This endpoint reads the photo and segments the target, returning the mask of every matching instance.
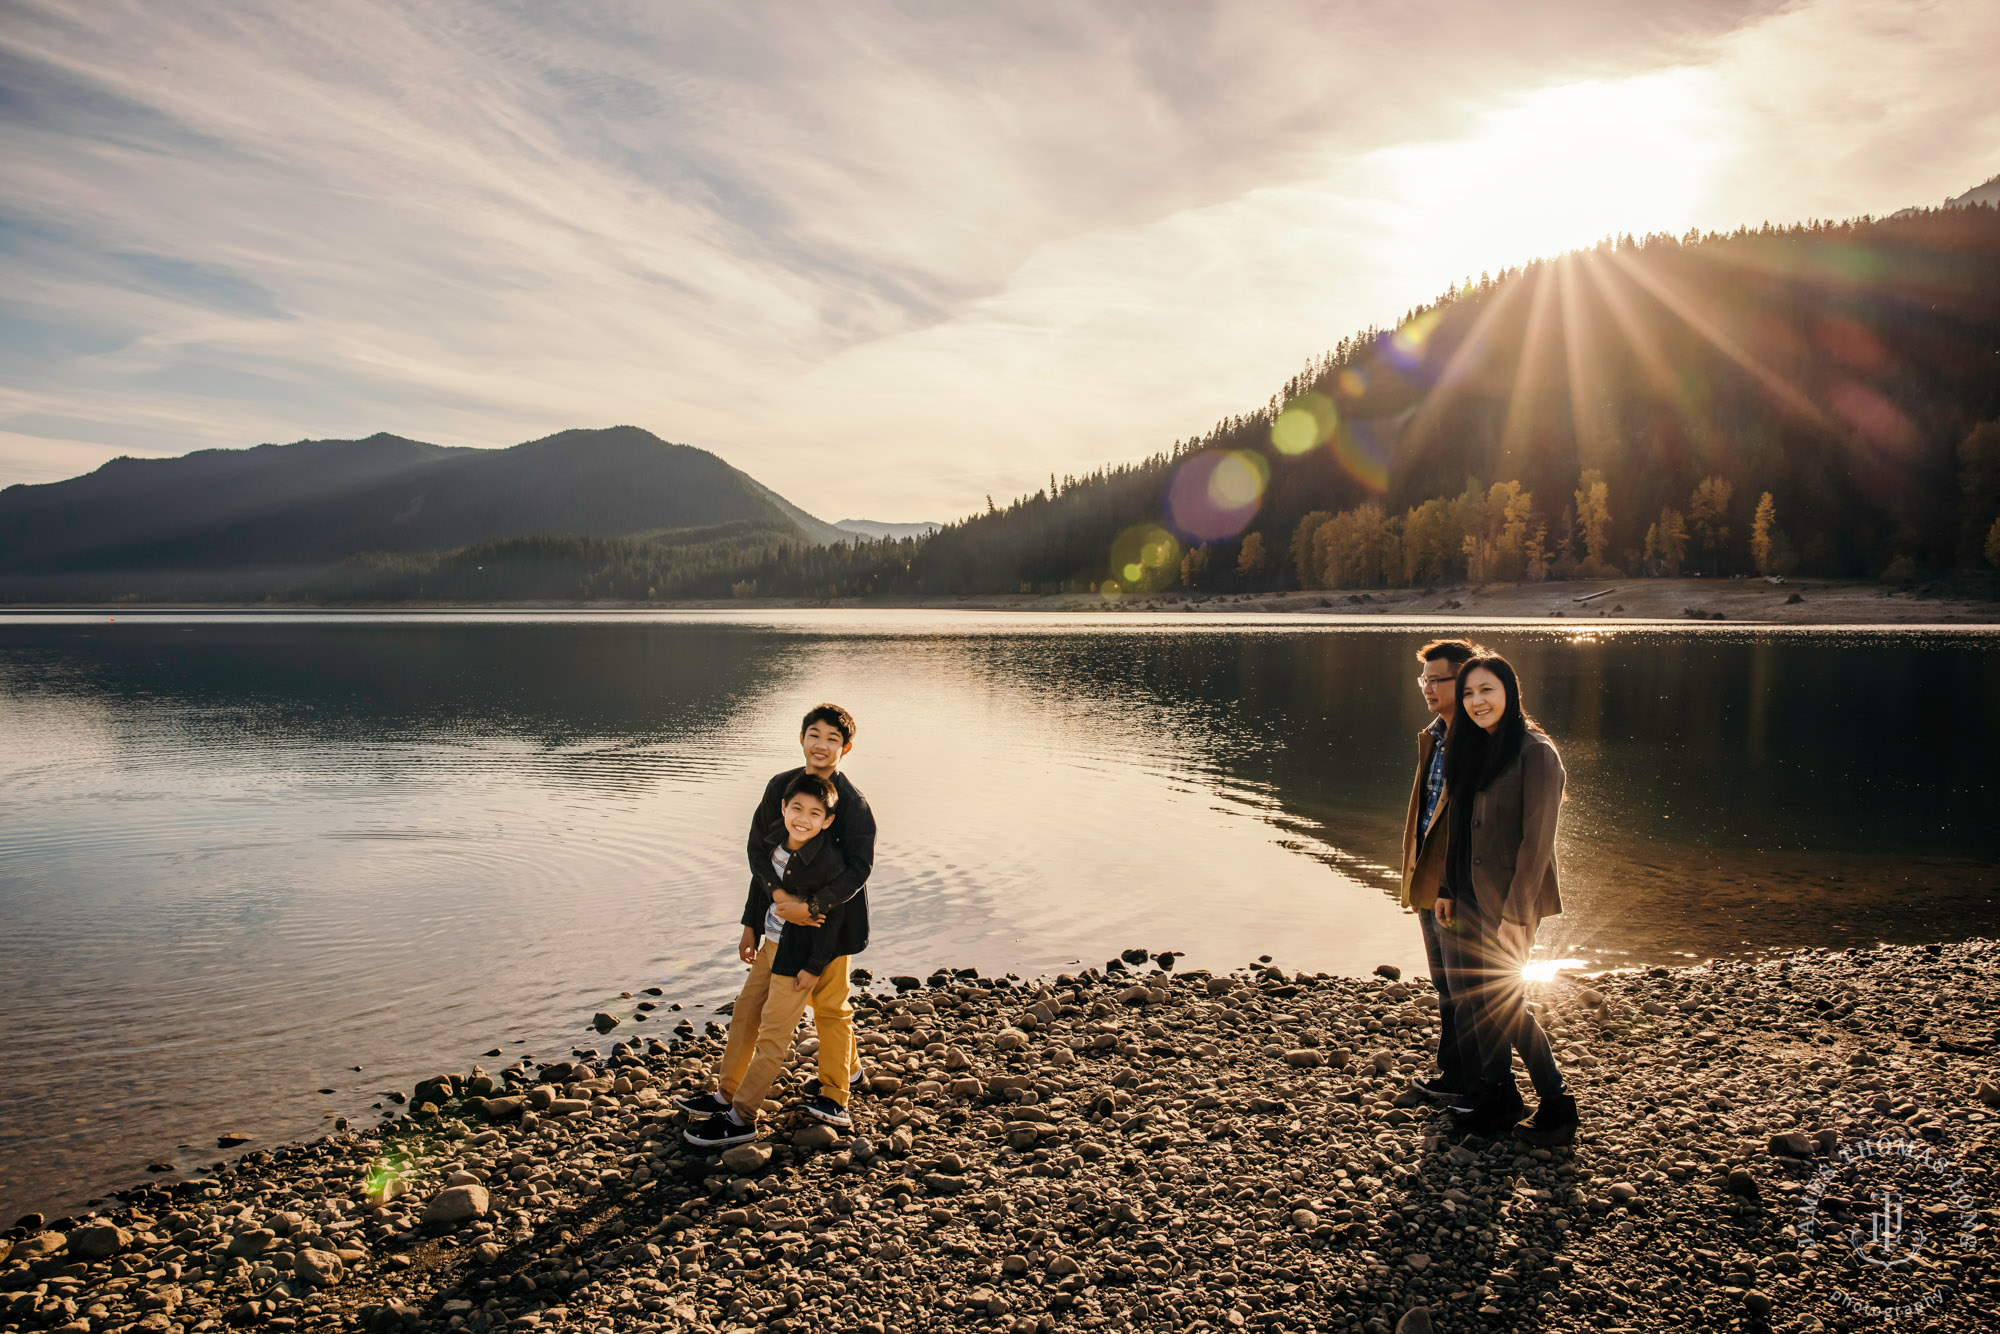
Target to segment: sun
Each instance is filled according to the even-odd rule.
[[[1590,245],[1608,235],[1679,232],[1692,225],[1728,147],[1712,120],[1705,71],[1678,68],[1620,80],[1590,81],[1545,88],[1484,114],[1464,137],[1384,150],[1380,165],[1392,178],[1392,194],[1409,205],[1405,242],[1446,273],[1477,272]]]

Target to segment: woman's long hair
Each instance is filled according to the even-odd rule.
[[[1447,790],[1455,794],[1470,794],[1483,790],[1520,755],[1528,729],[1541,730],[1524,711],[1518,677],[1510,663],[1499,654],[1485,653],[1466,661],[1458,668],[1456,709],[1446,740],[1445,774]],[[1499,727],[1491,735],[1471,720],[1465,712],[1464,691],[1470,673],[1482,668],[1494,674],[1503,685],[1506,706]]]

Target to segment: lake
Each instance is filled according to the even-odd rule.
[[[1412,652],[1429,627],[1350,618],[797,611],[744,614],[14,616],[0,619],[0,1060],[9,1081],[0,1135],[0,1214],[70,1208],[165,1161],[184,1173],[219,1158],[217,1134],[242,1132],[255,1148],[322,1130],[337,1116],[373,1119],[384,1092],[499,1049],[551,1059],[671,1025],[666,1009],[641,1022],[629,994],[656,985],[698,1023],[734,993],[747,816],[769,774],[797,763],[798,718],[821,699],[851,708],[860,730],[847,766],[882,825],[867,964],[879,977],[949,965],[1024,976],[1101,963],[1128,945],[1185,951],[1185,967],[1230,968],[1269,954],[1283,967],[1359,974],[1384,963],[1424,972],[1415,922],[1394,901],[1401,825],[1423,713]],[[1566,913],[1544,925],[1545,956],[1616,968],[1813,945],[1925,941],[1990,933],[2000,839],[1990,757],[2000,748],[2000,637],[1984,629],[1555,628],[1539,623],[1454,626],[1509,654],[1571,774],[1561,842]],[[598,1008],[628,1021],[608,1040],[587,1026]]]

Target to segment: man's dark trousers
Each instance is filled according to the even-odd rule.
[[[1460,998],[1455,995],[1438,924],[1433,909],[1418,909],[1419,922],[1430,974],[1438,995],[1440,1028],[1436,1061],[1442,1078],[1451,1088],[1470,1091],[1478,1082],[1480,1063],[1473,1036],[1468,1026],[1462,1022]]]

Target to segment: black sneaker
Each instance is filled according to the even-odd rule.
[[[720,1114],[685,1129],[683,1137],[690,1145],[701,1148],[724,1148],[754,1140],[757,1134],[754,1125],[739,1125],[726,1114]]]
[[[695,1118],[709,1118],[727,1113],[731,1107],[731,1103],[714,1091],[700,1094],[681,1095],[675,1098],[676,1105],[686,1114]]]
[[[1462,1112],[1454,1108],[1454,1129],[1460,1133],[1489,1136],[1511,1127],[1522,1117],[1527,1108],[1517,1089],[1510,1081],[1506,1084],[1486,1087],[1474,1104]]]
[[[808,1100],[820,1097],[823,1092],[823,1085],[819,1077],[815,1076],[805,1082],[801,1090],[802,1096]],[[850,1095],[863,1087],[864,1076],[861,1069],[858,1065],[849,1082]]]
[[[1432,1075],[1411,1080],[1411,1088],[1418,1093],[1427,1097],[1460,1105],[1468,1105],[1476,1091],[1443,1075]]]
[[[823,1122],[839,1127],[846,1128],[851,1126],[851,1118],[845,1107],[835,1102],[830,1098],[821,1095],[811,1097],[805,1104],[805,1109],[809,1114]]]
[[[1579,1116],[1575,1098],[1565,1093],[1542,1100],[1533,1117],[1519,1122],[1514,1131],[1517,1138],[1533,1147],[1550,1148],[1572,1144],[1579,1124]]]

